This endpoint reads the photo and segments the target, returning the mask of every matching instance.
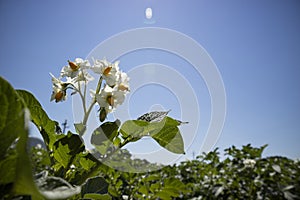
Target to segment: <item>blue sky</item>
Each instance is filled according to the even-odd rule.
[[[181,1],[177,0],[163,1],[140,0],[132,1],[49,1],[45,2],[33,1],[0,0],[0,75],[9,81],[14,87],[31,91],[39,100],[52,119],[62,122],[67,118],[70,123],[73,119],[71,98],[66,102],[57,104],[49,101],[51,93],[51,83],[49,72],[57,75],[68,59],[79,57],[85,58],[97,45],[113,35],[136,28],[151,27],[167,28],[185,34],[199,43],[213,59],[223,79],[227,100],[227,110],[225,124],[221,135],[215,146],[223,149],[233,145],[240,146],[250,143],[254,146],[269,145],[264,155],[281,155],[300,159],[300,132],[300,59],[300,3],[296,1]],[[196,75],[191,66],[183,60],[169,53],[156,50],[147,49],[120,56],[121,68],[128,72],[136,66],[148,63],[161,63],[179,71],[191,85],[197,96],[201,117],[196,144],[192,144],[182,159],[191,158],[193,151],[197,152],[210,118],[210,103],[209,94],[201,77]],[[150,109],[159,108],[172,109],[170,116],[181,118],[180,103],[175,97],[181,94],[174,94],[167,88],[156,85],[147,85],[133,94],[129,105],[130,115],[134,118]],[[145,23],[145,10],[148,6],[152,8],[154,24]],[[147,144],[146,140],[139,145],[134,143],[137,149]],[[187,131],[193,131],[188,128],[182,128],[182,135]],[[194,116],[189,116],[185,120],[190,121]],[[173,78],[166,77],[171,83]],[[131,147],[133,152],[137,150]]]

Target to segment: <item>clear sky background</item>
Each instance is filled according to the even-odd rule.
[[[238,1],[186,1],[172,0],[158,1],[154,0],[116,1],[107,0],[97,1],[32,1],[0,0],[0,75],[6,79],[16,88],[28,90],[34,94],[41,103],[52,119],[62,122],[67,118],[70,124],[73,120],[71,100],[57,104],[49,101],[52,89],[49,71],[58,76],[61,67],[65,65],[67,60],[79,57],[85,58],[99,43],[116,34],[130,29],[146,27],[160,27],[175,30],[187,35],[204,47],[216,64],[223,79],[227,98],[227,113],[223,131],[215,147],[226,148],[232,145],[239,146],[250,143],[254,146],[269,144],[264,155],[280,155],[295,158],[300,158],[300,50],[300,1]],[[149,50],[145,50],[120,57],[122,70],[129,71],[134,67],[146,63],[161,63],[172,67],[182,73],[196,91],[201,112],[201,121],[196,142],[187,149],[187,154],[184,158],[191,158],[194,151],[198,154],[197,150],[209,122],[209,95],[201,78],[194,75],[192,67],[175,56],[164,52]],[[179,118],[181,115],[178,102],[175,95],[165,88],[150,85],[131,95],[130,106],[130,115],[134,118],[154,108],[172,109],[170,115]],[[149,6],[153,11],[153,24],[145,24],[145,10]],[[188,134],[183,127],[182,134]],[[188,119],[181,119],[190,121],[193,116]]]

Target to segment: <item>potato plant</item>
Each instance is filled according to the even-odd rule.
[[[16,90],[4,79],[0,78],[0,199],[31,199],[35,200],[44,199],[286,199],[291,200],[300,198],[300,161],[280,156],[266,157],[261,156],[267,145],[257,148],[247,144],[240,149],[233,146],[225,150],[225,155],[221,157],[217,149],[199,156],[194,160],[187,161],[171,166],[163,166],[150,163],[146,160],[132,159],[131,155],[125,148],[127,144],[137,141],[144,137],[151,137],[162,147],[173,153],[184,154],[184,145],[179,126],[184,123],[168,116],[168,112],[156,112],[144,115],[136,120],[120,121],[106,121],[106,116],[122,103],[129,89],[128,77],[123,72],[119,71],[118,63],[110,63],[105,60],[95,61],[94,69],[87,61],[78,59],[62,68],[61,77],[56,78],[52,75],[53,91],[50,99],[59,102],[66,100],[67,90],[72,90],[72,94],[79,94],[83,104],[83,115],[82,122],[75,124],[76,132],[62,133],[59,123],[49,118],[46,112],[33,94],[24,90]],[[81,135],[85,134],[87,120],[92,109],[95,105],[99,105],[99,120],[102,124],[92,132],[91,142],[94,148],[91,152],[87,150]],[[45,144],[45,149],[38,146],[28,150],[29,123],[33,123],[38,129]],[[87,73],[88,69],[100,75],[97,87],[92,96],[91,105],[86,105],[86,84],[93,78]],[[148,168],[148,172],[136,173],[136,169]],[[62,77],[67,77],[67,81],[61,81]],[[106,84],[101,83],[106,80]]]

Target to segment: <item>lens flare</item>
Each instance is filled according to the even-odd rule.
[[[151,19],[152,17],[152,9],[151,8],[147,8],[145,11],[145,15],[147,19]]]

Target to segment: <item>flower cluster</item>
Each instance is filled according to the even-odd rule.
[[[92,106],[97,102],[99,106],[100,116],[100,121],[104,121],[108,113],[114,111],[117,106],[123,103],[126,95],[129,91],[129,78],[126,73],[121,71],[119,68],[119,61],[111,63],[105,59],[99,60],[94,60],[94,64],[92,66],[88,60],[84,60],[80,58],[77,58],[73,61],[68,61],[68,65],[64,66],[60,73],[60,77],[58,78],[54,77],[51,73],[52,78],[53,90],[50,101],[53,101],[58,102],[66,100],[67,94],[67,89],[71,89],[73,90],[72,94],[79,93],[84,105],[83,104],[85,115],[89,115]],[[81,85],[84,84],[84,90],[86,90],[86,86],[88,82],[94,79],[90,74],[88,70],[100,75],[99,81],[97,87],[95,91],[91,91],[93,100],[88,110],[86,110],[85,102],[86,100],[86,91],[81,91]],[[66,82],[61,80],[66,77]],[[106,82],[102,84],[103,80]]]
[[[94,73],[100,74],[105,81],[104,87],[98,92],[95,92],[95,98],[98,103],[100,107],[100,121],[103,121],[105,118],[107,113],[112,112],[116,107],[124,102],[125,96],[129,90],[129,78],[126,73],[120,71],[119,66],[119,60],[112,64],[105,59],[101,60],[95,60],[94,66],[91,68]]]
[[[68,61],[68,65],[63,67],[60,73],[60,77],[58,78],[54,77],[50,72],[50,74],[52,78],[53,90],[50,101],[56,100],[54,102],[58,102],[66,100],[67,95],[66,90],[69,89],[74,89],[77,93],[78,88],[76,84],[76,83],[80,84],[80,82],[84,82],[86,83],[89,81],[93,80],[93,78],[87,71],[91,66],[88,60],[84,60],[80,58],[76,58],[74,62],[70,61]],[[62,81],[62,80],[65,76],[66,77],[66,81]]]

